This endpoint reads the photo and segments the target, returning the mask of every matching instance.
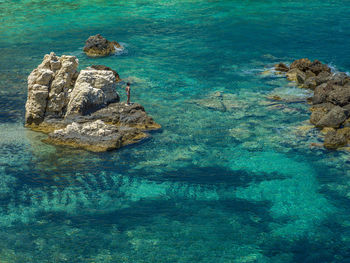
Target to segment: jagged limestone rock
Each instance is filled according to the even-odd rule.
[[[64,56],[59,57],[52,53],[45,56],[43,62],[28,76],[28,98],[26,104],[26,112],[25,125],[35,130],[50,134],[47,142],[82,148],[93,151],[104,151],[118,148],[124,145],[136,142],[148,136],[144,131],[159,129],[159,125],[148,115],[140,104],[125,105],[125,103],[119,103],[119,96],[116,90],[117,73],[108,67],[100,66],[96,69],[90,68],[77,73],[78,59],[73,56]]]
[[[116,90],[116,82],[115,77],[112,71],[104,70],[96,70],[93,69],[89,70],[82,70],[79,74],[78,79],[77,79],[73,90],[70,95],[69,102],[67,108],[66,116],[77,115],[84,115],[95,111],[107,105],[112,102],[116,102],[119,101],[119,96]]]

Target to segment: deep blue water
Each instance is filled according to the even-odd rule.
[[[289,62],[302,57],[320,60],[331,65],[334,70],[350,71],[350,30],[349,15],[350,1],[201,1],[85,1],[0,1],[0,262],[197,262],[350,262],[350,196],[349,149],[332,152],[309,144],[322,142],[322,135],[308,124],[309,112],[305,100],[309,93],[296,87],[270,70],[276,62]],[[79,150],[53,146],[40,142],[46,136],[23,128],[27,76],[41,61],[44,55],[52,51],[59,55],[76,55],[79,59],[80,69],[92,64],[104,64],[116,70],[122,78],[133,82],[132,101],[140,102],[163,128],[146,141],[116,151],[97,154]],[[123,44],[127,50],[124,54],[97,59],[86,57],[82,51],[85,39],[97,33]],[[267,98],[272,95],[280,95],[286,102],[274,102]],[[223,106],[216,96],[217,91],[223,94]],[[126,100],[122,87],[119,94]]]

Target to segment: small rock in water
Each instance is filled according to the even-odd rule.
[[[114,41],[109,41],[105,38],[103,37],[99,34],[98,34],[94,36],[91,36],[87,39],[84,47],[83,50],[86,54],[87,55],[91,57],[101,57],[110,55],[115,53],[116,52],[116,48],[121,49],[123,48],[118,42]]]

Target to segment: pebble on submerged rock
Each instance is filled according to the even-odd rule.
[[[87,39],[84,47],[83,50],[86,54],[87,55],[91,57],[101,57],[110,55],[115,53],[116,52],[116,48],[118,49],[122,49],[122,47],[118,42],[114,41],[109,41],[105,38],[103,37],[99,34],[98,34],[94,36],[91,36]]]

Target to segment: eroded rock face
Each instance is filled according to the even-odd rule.
[[[93,69],[89,70],[83,70],[80,72],[75,84],[74,88],[70,95],[70,99],[67,108],[66,117],[69,117],[73,115],[85,115],[106,106],[110,103],[119,101],[119,96],[116,90],[116,84],[115,77],[112,71],[106,70],[96,70]]]
[[[73,56],[64,56],[58,57],[53,52],[45,56],[42,63],[35,69],[31,73],[28,78],[28,94],[26,106],[26,112],[25,121],[27,125],[33,124],[38,124],[42,122],[46,116],[57,117],[62,117],[64,108],[68,101],[68,91],[73,88],[74,82],[78,74],[77,70],[78,64],[78,59]]]
[[[26,112],[25,125],[35,130],[41,131],[49,134],[48,142],[82,148],[93,151],[102,151],[119,148],[124,145],[135,142],[148,136],[144,131],[157,129],[161,127],[147,114],[142,106],[136,103],[128,106],[123,103],[119,103],[119,96],[116,90],[116,72],[106,66],[101,66],[97,69],[91,68],[77,72],[78,62],[77,58],[72,56],[63,56],[59,57],[53,53],[45,56],[43,62],[28,76],[28,97],[26,105]]]
[[[101,57],[110,55],[115,53],[116,52],[116,48],[121,49],[122,47],[120,44],[115,41],[108,41],[107,39],[103,37],[99,34],[98,34],[94,36],[91,36],[87,39],[84,47],[83,50],[86,54],[87,55],[91,57]]]
[[[310,100],[314,106],[310,108],[311,111],[310,122],[319,128],[324,130],[331,129],[326,135],[324,145],[327,148],[332,149],[346,145],[350,139],[350,136],[344,135],[350,125],[349,119],[350,107],[350,77],[346,74],[342,72],[332,74],[330,67],[317,60],[311,61],[305,58],[294,61],[290,66],[290,69],[285,73],[288,80],[294,81],[302,88],[314,90],[313,96]],[[281,68],[283,73],[285,69]]]

